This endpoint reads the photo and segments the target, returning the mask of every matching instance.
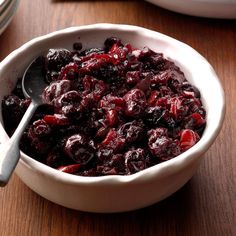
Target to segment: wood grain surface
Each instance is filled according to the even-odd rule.
[[[227,105],[227,111],[223,128],[215,143],[205,155],[204,160],[195,176],[179,191],[167,199],[150,207],[126,213],[112,214],[95,214],[76,211],[59,206],[44,199],[29,189],[14,175],[7,187],[0,189],[0,236],[71,235],[132,235],[136,236],[143,235],[152,235],[221,236],[236,235],[236,142],[235,138],[236,120],[236,20],[221,20],[201,18],[181,15],[162,9],[144,1],[85,1],[21,0],[17,12],[10,25],[0,37],[0,61],[12,51],[34,37],[67,27],[101,22],[133,24],[155,30],[173,37],[188,44],[200,52],[211,63],[218,75],[225,90]]]

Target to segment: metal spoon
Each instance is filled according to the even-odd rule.
[[[5,186],[8,182],[17,164],[20,157],[20,152],[19,145],[20,139],[25,129],[38,106],[42,103],[41,95],[43,91],[46,86],[44,79],[43,70],[42,71],[44,61],[42,57],[39,57],[30,64],[26,70],[23,76],[22,83],[22,89],[25,96],[31,98],[31,102],[29,106],[17,128],[11,138],[5,143],[0,144],[0,186]]]

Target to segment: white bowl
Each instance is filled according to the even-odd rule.
[[[215,139],[221,128],[225,111],[225,103],[224,94],[218,78],[211,66],[202,56],[189,46],[165,35],[140,27],[125,25],[103,24],[96,24],[87,26],[75,27],[61,30],[32,40],[13,52],[0,63],[0,100],[14,88],[17,78],[22,75],[24,70],[31,61],[49,48],[64,48],[72,49],[73,42],[80,40],[85,48],[102,46],[103,42],[107,37],[114,36],[121,38],[123,42],[130,42],[135,46],[140,48],[144,46],[148,46],[152,49],[158,52],[163,52],[165,56],[176,63],[183,71],[190,82],[198,87],[202,95],[202,101],[207,112],[207,126],[201,139],[197,144],[187,151],[173,159],[144,170],[132,175],[124,176],[86,177],[77,176],[61,172],[51,168],[31,158],[23,153],[21,153],[21,158],[17,166],[16,172],[20,179],[33,190],[45,198],[56,203],[67,207],[84,211],[97,212],[116,212],[127,211],[144,207],[160,201],[173,193],[183,186],[193,175],[198,167],[203,157],[204,152],[209,148]],[[0,142],[7,141],[8,137],[0,123]]]
[[[157,5],[164,8],[177,12],[189,15],[204,17],[216,18],[235,19],[236,19],[236,0],[186,0],[174,0],[145,0],[147,1]]]

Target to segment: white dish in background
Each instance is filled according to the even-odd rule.
[[[75,27],[62,30],[43,36],[34,39],[28,42],[5,58],[0,64],[0,102],[5,94],[10,94],[15,85],[17,80],[22,74],[31,61],[49,48],[66,48],[71,50],[73,43],[80,39],[84,49],[94,47],[101,47],[107,37],[113,36],[117,36],[124,42],[131,42],[134,47],[140,48],[147,46],[157,52],[161,52],[180,67],[185,74],[187,79],[200,90],[203,104],[207,113],[207,124],[203,136],[197,144],[182,154],[172,159],[139,172],[132,175],[122,176],[115,175],[96,177],[85,177],[64,173],[45,165],[22,153],[21,158],[17,166],[16,172],[20,179],[33,190],[48,200],[67,207],[79,210],[94,212],[119,212],[132,210],[144,207],[155,203],[167,197],[172,194],[184,185],[193,175],[199,166],[204,154],[215,140],[222,126],[225,110],[225,102],[224,93],[218,78],[210,64],[197,52],[187,45],[174,39],[160,33],[136,26],[109,24],[97,24],[85,26]],[[2,124],[1,107],[0,110],[0,143],[9,140]]]
[[[190,15],[203,17],[218,18],[232,19],[236,19],[236,0],[145,0],[159,6],[176,12],[185,14]]]
[[[0,6],[0,34],[5,30],[11,21],[15,13],[19,3],[19,0],[10,0],[8,1],[4,1]]]

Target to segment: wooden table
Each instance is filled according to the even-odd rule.
[[[14,175],[7,187],[0,189],[0,236],[69,235],[168,235],[173,236],[177,235],[216,236],[236,235],[236,144],[233,137],[236,129],[236,33],[236,21],[206,19],[181,15],[167,11],[143,1],[115,1],[110,0],[92,1],[21,0],[16,14],[12,22],[6,30],[0,37],[0,56],[1,60],[13,50],[34,37],[67,27],[102,22],[133,24],[156,30],[189,44],[207,58],[213,66],[220,78],[226,93],[227,111],[223,128],[215,143],[206,154],[199,170],[189,183],[176,193],[167,199],[150,207],[132,212],[115,214],[98,214],[86,213],[68,209],[52,203],[44,199],[29,189]]]

